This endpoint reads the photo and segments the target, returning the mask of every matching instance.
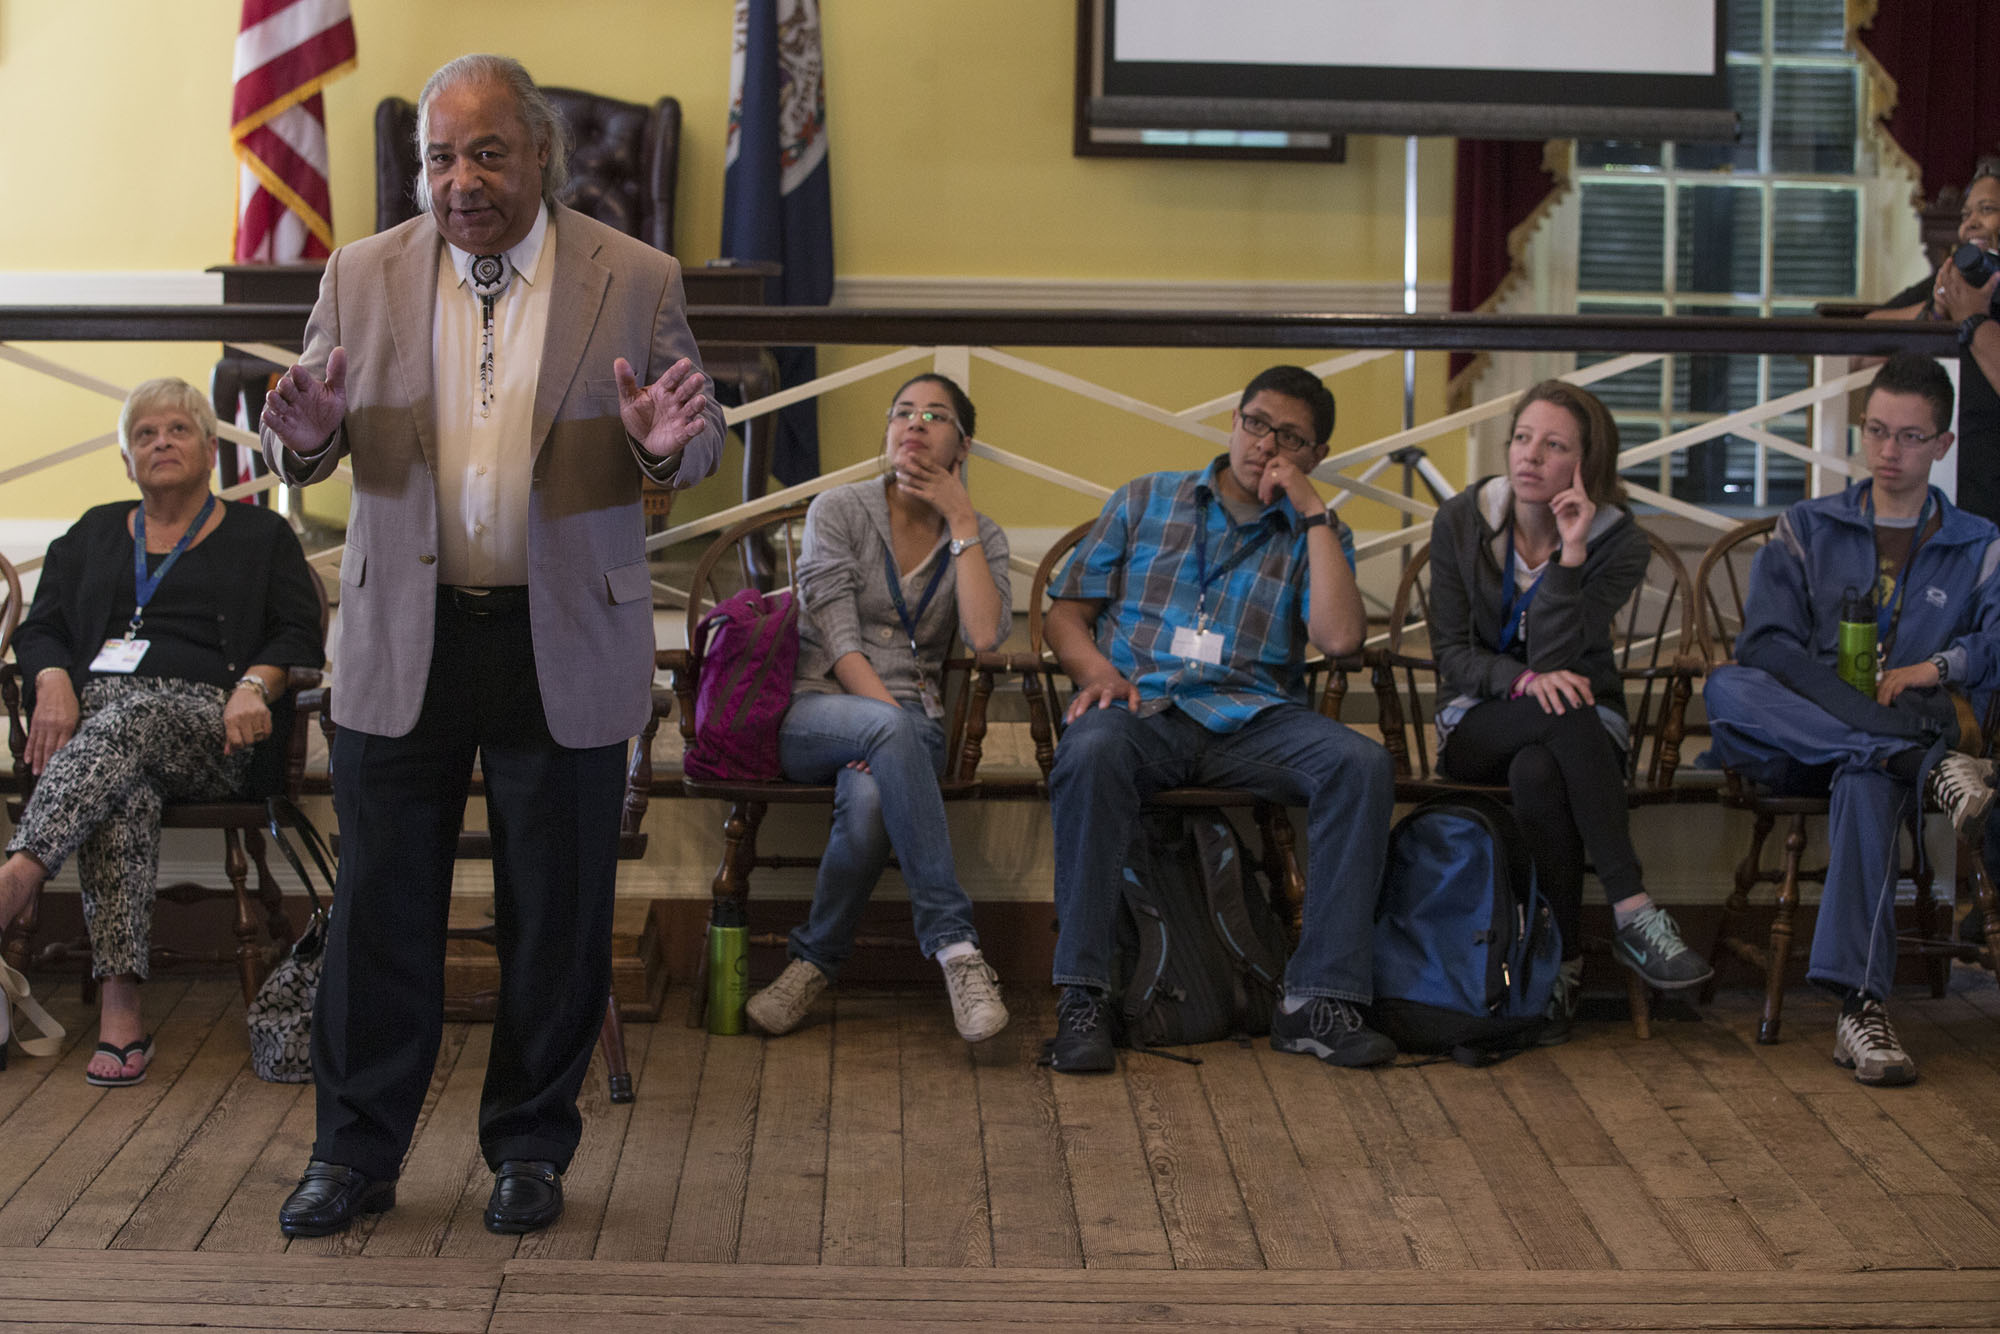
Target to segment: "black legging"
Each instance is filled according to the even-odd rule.
[[[1585,859],[1595,866],[1610,903],[1644,892],[1641,868],[1629,837],[1622,755],[1593,707],[1572,708],[1560,715],[1545,713],[1534,698],[1485,701],[1471,709],[1453,730],[1440,758],[1440,773],[1454,781],[1509,785],[1516,816],[1529,843],[1543,894],[1549,901],[1562,937],[1564,958],[1581,956],[1580,916]]]

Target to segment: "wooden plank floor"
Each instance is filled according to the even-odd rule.
[[[1353,1073],[1235,1043],[1198,1048],[1199,1066],[1128,1053],[1116,1077],[1055,1079],[1032,1062],[1052,1024],[1045,988],[1010,986],[1015,1025],[977,1050],[955,1038],[941,991],[831,991],[803,1031],[781,1040],[709,1037],[681,1026],[676,995],[663,1022],[626,1028],[638,1101],[615,1108],[594,1072],[562,1222],[527,1239],[493,1237],[479,1223],[490,1181],[473,1134],[490,1027],[450,1025],[394,1210],[339,1238],[286,1243],[273,1220],[311,1145],[311,1090],[263,1084],[248,1072],[241,999],[229,977],[162,979],[144,992],[160,1055],[143,1086],[101,1091],[82,1081],[94,1028],[69,981],[39,987],[71,1031],[67,1052],[0,1072],[0,1328],[29,1330],[191,1327],[543,1331],[566,1316],[588,1319],[593,1334],[632,1329],[1202,1328],[1473,1329],[2000,1328],[2000,993],[1986,976],[1960,968],[1946,998],[1898,995],[1893,1014],[1924,1076],[1912,1089],[1866,1090],[1827,1060],[1832,1008],[1802,987],[1788,997],[1785,1043],[1754,1044],[1756,996],[1728,992],[1697,1019],[1661,1021],[1647,1044],[1615,1020],[1583,1023],[1576,1041],[1481,1071],[1441,1063]]]

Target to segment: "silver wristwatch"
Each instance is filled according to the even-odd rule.
[[[1949,660],[1945,654],[1941,652],[1931,656],[1929,662],[1936,669],[1939,685],[1945,685],[1950,679],[1950,667]]]
[[[954,538],[949,541],[948,547],[950,557],[955,558],[971,547],[978,543],[977,537],[961,539]]]

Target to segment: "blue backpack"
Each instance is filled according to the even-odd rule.
[[[1477,792],[1428,798],[1397,823],[1390,835],[1384,883],[1375,919],[1373,1025],[1406,1052],[1447,1054],[1464,1064],[1480,1065],[1503,1059],[1535,1043],[1563,955],[1560,933],[1536,883],[1532,858],[1511,812],[1498,801]]]

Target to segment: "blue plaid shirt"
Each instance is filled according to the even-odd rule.
[[[1136,479],[1116,491],[1055,582],[1052,597],[1107,603],[1097,626],[1097,647],[1140,692],[1142,716],[1176,705],[1212,732],[1236,731],[1263,709],[1282,702],[1307,703],[1302,665],[1308,641],[1307,537],[1296,510],[1283,495],[1249,523],[1235,524],[1215,493],[1215,479],[1226,455],[1199,472],[1153,474]],[[1208,629],[1224,636],[1220,664],[1203,663],[1171,652],[1176,629],[1195,629],[1204,612]],[[1334,528],[1351,569],[1355,560],[1352,532],[1336,519]],[[1205,599],[1199,582],[1204,563],[1208,580]]]

